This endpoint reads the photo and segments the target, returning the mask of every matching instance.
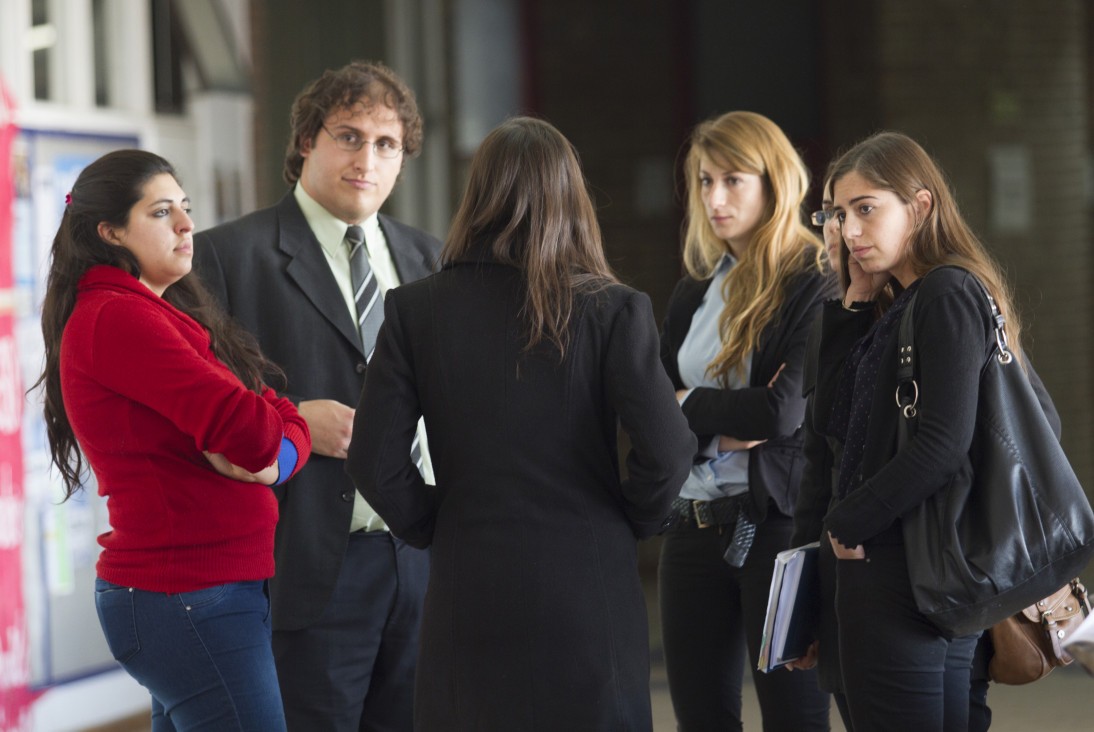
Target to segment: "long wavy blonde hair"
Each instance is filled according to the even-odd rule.
[[[684,263],[689,274],[698,281],[710,277],[730,245],[716,236],[705,211],[700,180],[700,162],[704,156],[724,168],[761,176],[767,207],[748,247],[726,278],[723,289],[724,307],[718,323],[722,346],[707,372],[724,385],[732,372],[741,373],[749,353],[757,348],[764,329],[775,319],[785,299],[788,280],[808,269],[824,269],[824,245],[802,219],[802,205],[809,187],[809,173],[802,160],[782,130],[768,118],[752,112],[734,111],[700,124],[692,134],[685,166],[687,189],[687,216],[684,233]]]

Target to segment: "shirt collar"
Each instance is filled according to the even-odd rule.
[[[323,248],[329,256],[337,256],[343,253],[345,249],[343,242],[349,225],[336,217],[310,196],[298,181],[294,189],[294,196],[309,226]],[[367,232],[378,229],[378,214],[375,213],[366,220],[358,224]]]
[[[724,276],[737,263],[737,259],[730,253],[726,252],[717,265],[712,276]]]

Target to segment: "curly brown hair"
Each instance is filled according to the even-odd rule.
[[[314,141],[326,119],[333,112],[362,104],[368,109],[379,103],[395,111],[403,127],[404,160],[420,154],[423,137],[423,124],[414,94],[400,77],[384,64],[377,62],[354,61],[336,70],[328,70],[302,90],[293,102],[290,118],[291,133],[286,152],[283,175],[287,183],[294,184],[300,177],[304,159],[302,150],[306,144]]]

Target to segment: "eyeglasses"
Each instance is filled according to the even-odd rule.
[[[822,227],[827,223],[836,219],[834,211],[829,210],[814,211],[810,216],[810,220],[813,225],[817,227]]]
[[[370,142],[355,132],[341,132],[337,134],[333,133],[323,125],[322,129],[330,135],[336,146],[344,151],[356,152],[362,150],[365,145],[370,145],[377,156],[387,159],[397,158],[403,151],[405,147],[397,145],[392,139],[384,138]]]

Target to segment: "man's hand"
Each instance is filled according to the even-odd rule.
[[[298,406],[298,412],[305,420],[311,433],[312,453],[342,459],[346,458],[352,432],[355,409],[334,400],[320,399],[316,400],[301,401]]]

